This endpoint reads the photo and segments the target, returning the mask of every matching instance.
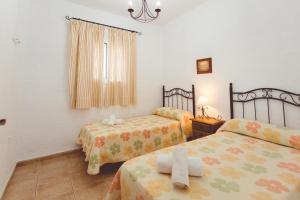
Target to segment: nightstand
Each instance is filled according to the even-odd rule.
[[[198,118],[192,119],[192,134],[188,139],[188,141],[194,140],[200,138],[213,134],[217,131],[217,129],[221,127],[225,122],[225,121],[220,120],[213,118],[209,118],[205,117],[203,118]]]

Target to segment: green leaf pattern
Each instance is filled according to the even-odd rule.
[[[154,143],[156,147],[160,146],[162,143],[161,138],[160,137],[156,137],[154,140]]]
[[[137,151],[143,148],[143,142],[139,140],[135,141],[134,144],[135,150],[137,150]]]
[[[132,181],[136,182],[137,180],[141,178],[145,178],[150,172],[151,171],[147,168],[143,166],[139,166],[141,165],[137,166],[134,169],[129,171],[129,175]]]
[[[171,139],[174,144],[177,140],[178,142],[178,137],[176,133],[172,133],[171,138]]]
[[[228,193],[233,192],[237,192],[241,191],[239,190],[239,186],[236,182],[228,181],[224,180],[226,179],[217,178],[215,179],[214,180],[214,181],[209,184],[214,188],[217,189],[222,192]]]
[[[120,153],[120,145],[116,143],[114,143],[114,144],[110,146],[110,150],[112,155],[116,155],[116,154]]]
[[[95,155],[93,155],[90,157],[89,166],[94,169],[94,167],[95,169],[98,162],[98,158],[97,155],[93,154]]]
[[[266,151],[264,151],[263,150],[262,155],[266,157],[275,159],[282,158],[284,157],[279,153]]]
[[[267,169],[263,167],[258,165],[254,165],[249,163],[244,163],[244,165],[242,167],[243,170],[256,174],[267,173]]]

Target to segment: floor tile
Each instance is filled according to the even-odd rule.
[[[69,167],[68,157],[66,156],[61,156],[57,157],[41,161],[40,168],[39,170],[43,173],[45,171],[60,169],[68,169]]]
[[[101,167],[101,174],[93,176],[86,173],[87,169],[87,162],[84,161],[85,157],[83,152],[79,152],[74,152],[67,155],[54,157],[49,159],[28,163],[17,167],[4,195],[2,200],[99,200],[103,199],[113,179],[114,175],[120,167],[121,163],[115,164],[108,164]]]
[[[70,179],[69,180],[55,183],[56,182],[46,183],[38,185],[36,195],[37,193],[37,199],[57,199],[62,196],[69,196],[73,194],[74,192],[73,193],[72,183]]]
[[[8,200],[12,199],[17,200],[17,199],[24,200],[30,199],[31,200],[35,198],[35,191],[37,182],[36,179],[30,179],[26,180],[21,180],[17,182],[11,183],[10,182],[7,188],[3,200]]]
[[[99,200],[104,199],[104,196],[107,190],[108,189],[102,187],[106,185],[104,184],[95,184],[95,185],[88,187],[90,188],[80,189],[75,191],[75,199],[78,200]]]
[[[39,162],[35,162],[33,163],[28,164],[21,166],[17,166],[14,174],[10,182],[11,184],[17,182],[25,180],[36,179],[38,172],[38,170]]]

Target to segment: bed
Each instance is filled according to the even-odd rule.
[[[231,119],[222,126],[216,134],[187,143],[179,144],[187,149],[189,156],[199,157],[203,162],[204,166],[204,176],[199,178],[195,177],[190,177],[190,189],[178,189],[173,186],[170,179],[170,175],[157,173],[155,165],[158,154],[170,154],[174,146],[132,159],[123,164],[115,176],[105,200],[201,200],[237,199],[250,200],[296,200],[300,199],[300,131],[284,128],[279,128],[275,125],[262,123],[255,120],[237,119]],[[231,84],[230,91],[231,113],[233,110],[233,103],[240,103],[253,102],[248,99],[253,96],[253,101],[265,100],[268,101],[272,100],[283,101],[283,104],[290,103],[296,106],[300,107],[300,95],[283,91],[285,95],[277,96],[270,94],[277,89],[268,90],[268,96],[263,93],[251,96],[246,92],[241,93],[233,92]],[[237,99],[233,99],[235,95],[238,95]],[[234,112],[230,114],[234,117]]]
[[[115,163],[129,160],[129,159],[160,149],[181,143],[186,141],[186,137],[191,133],[191,119],[195,113],[195,98],[194,85],[191,91],[187,91],[180,88],[174,88],[167,91],[163,85],[163,105],[164,107],[156,109],[153,115],[143,116],[126,119],[121,124],[112,126],[97,122],[85,125],[81,130],[78,138],[77,143],[83,147],[88,165],[87,174],[94,175],[100,173],[100,167],[107,163]],[[192,110],[193,114],[188,111]]]

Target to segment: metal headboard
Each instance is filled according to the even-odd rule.
[[[166,90],[164,85],[163,88],[163,106],[172,107],[176,107],[176,108],[189,111],[189,105],[192,105],[192,111],[194,116],[196,116],[195,101],[195,89],[194,85],[192,85],[192,89],[191,91],[187,91],[183,89],[179,88],[174,88],[170,90]]]
[[[244,119],[245,115],[245,104],[251,102],[253,102],[254,113],[255,115],[255,120],[257,120],[257,108],[256,104],[258,100],[265,100],[266,102],[268,114],[268,122],[271,123],[270,112],[270,102],[271,100],[278,101],[282,103],[282,110],[283,116],[284,126],[286,126],[286,113],[285,104],[289,104],[295,106],[300,107],[300,94],[298,94],[291,92],[279,89],[273,88],[259,88],[244,92],[234,92],[233,89],[233,85],[231,82],[229,87],[230,93],[230,107],[231,119],[235,118],[234,113],[234,103],[240,103],[242,104],[243,116]]]

